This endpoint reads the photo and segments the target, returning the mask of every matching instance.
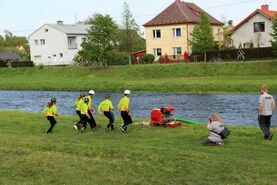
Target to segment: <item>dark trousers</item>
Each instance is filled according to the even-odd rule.
[[[79,117],[81,121],[81,114],[80,110],[76,110],[76,113]]]
[[[54,117],[52,116],[47,116],[47,120],[49,120],[51,125],[48,130],[47,133],[51,133],[53,128],[54,128],[55,124],[57,123]]]
[[[92,114],[91,111],[88,111],[88,113],[90,117],[88,122],[91,128],[92,129],[96,127],[96,123]]]
[[[90,119],[85,115],[81,114],[81,118],[80,122],[77,123],[79,129],[81,129],[82,126],[85,130],[87,126],[87,121],[89,124]]]
[[[216,146],[217,145],[216,142],[211,141],[210,139],[207,139],[201,143],[204,145],[209,146]]]
[[[267,139],[268,139],[271,134],[270,132],[271,120],[271,115],[267,116],[260,115],[259,118],[259,125],[264,134],[264,138]]]
[[[114,116],[112,112],[104,112],[104,114],[109,120],[109,125],[108,123],[107,128],[111,128],[113,131],[114,127],[113,125],[114,121]]]
[[[125,129],[123,130],[127,130],[127,126],[130,124],[134,123],[133,122],[130,115],[129,115],[127,111],[121,111],[121,116],[124,122],[124,125],[122,127]]]

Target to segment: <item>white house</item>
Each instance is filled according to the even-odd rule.
[[[29,40],[30,48],[31,59],[36,66],[41,64],[46,65],[69,65],[73,63],[73,58],[81,48],[81,44],[84,40],[90,25],[79,24],[75,25],[63,24],[63,21],[58,21],[57,24],[46,24],[42,26],[29,36]]]
[[[231,37],[233,41],[234,46],[238,48],[239,47],[247,48],[252,47],[271,47],[271,43],[270,42],[271,38],[270,33],[272,33],[272,28],[274,17],[277,13],[277,11],[269,10],[269,6],[267,5],[262,5],[261,8],[256,10],[237,25],[232,29],[232,33]]]

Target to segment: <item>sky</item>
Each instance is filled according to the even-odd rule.
[[[66,24],[73,24],[77,21],[82,21],[96,13],[106,14],[110,15],[119,25],[121,23],[123,8],[124,1],[128,4],[135,20],[140,26],[149,21],[176,0],[95,0],[80,0],[76,1],[70,0],[0,0],[0,34],[3,35],[5,30],[9,30],[16,36],[28,36],[41,26],[47,23],[56,23],[56,21],[61,20]],[[187,2],[193,2],[220,21],[227,20],[233,20],[235,26],[237,24],[263,4],[268,4],[270,10],[277,10],[277,0],[183,0]],[[141,32],[144,32],[143,27],[142,28]]]

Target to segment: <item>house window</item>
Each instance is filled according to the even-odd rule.
[[[48,32],[48,29],[45,29],[45,32]]]
[[[181,28],[174,28],[173,31],[173,36],[176,37],[180,37],[181,35]]]
[[[180,47],[174,47],[173,50],[173,54],[176,55],[181,55],[182,53],[182,48]]]
[[[68,37],[68,49],[77,49],[77,44],[76,37]]]
[[[255,22],[254,25],[254,32],[265,32],[265,22]]]
[[[86,38],[82,38],[82,42],[83,44],[86,40]]]
[[[161,56],[162,54],[162,49],[160,48],[154,48],[154,55],[157,56]]]
[[[45,39],[40,39],[40,43],[41,45],[45,45]]]
[[[63,57],[63,53],[62,53],[59,54],[61,59]]]
[[[153,38],[161,38],[161,30],[157,29],[158,30],[153,30]]]
[[[34,40],[36,46],[37,44],[38,46],[38,40]]]

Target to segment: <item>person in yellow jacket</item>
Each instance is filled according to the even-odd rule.
[[[98,113],[101,115],[103,115],[109,119],[109,123],[106,127],[106,131],[114,130],[114,125],[113,127],[114,120],[114,116],[112,111],[114,108],[114,107],[110,99],[110,95],[106,95],[105,97],[106,99],[99,104],[98,109]]]
[[[56,123],[57,123],[55,119],[55,116],[58,116],[56,104],[56,98],[51,98],[51,100],[48,104],[46,108],[44,110],[44,114],[47,119],[48,121],[49,119],[50,124],[51,124],[49,128],[46,133],[48,134],[53,132],[52,131]]]
[[[81,120],[79,125],[78,126],[78,131],[79,129],[82,133],[85,128],[86,130],[87,125],[87,121],[88,123],[90,122],[89,107],[89,99],[85,97],[82,104],[81,104],[80,108]]]
[[[85,94],[80,94],[80,95],[76,101],[75,100],[74,107],[75,105],[76,112],[79,117],[80,118],[81,118],[80,109],[81,105],[83,102],[83,100],[85,96]]]
[[[89,102],[88,101],[88,106],[89,112],[88,110],[89,118],[89,122],[88,122],[91,128],[91,129],[95,130],[97,127],[97,125],[93,116],[94,111],[95,112],[92,106],[92,99],[95,94],[96,93],[92,90],[90,90],[89,93],[89,95],[84,98],[88,98]]]
[[[120,127],[121,131],[124,133],[128,132],[127,131],[127,127],[128,125],[133,123],[131,116],[131,112],[129,106],[130,98],[130,94],[131,94],[130,90],[125,90],[124,92],[124,96],[120,101],[118,105],[118,111],[119,111],[124,122],[123,126]]]
[[[77,100],[76,100],[74,104],[76,111],[76,112],[80,119],[74,126],[74,127],[77,131],[80,126],[81,122],[81,111],[80,113],[81,105],[84,103],[83,100],[85,96],[85,94],[80,94],[80,95]]]

